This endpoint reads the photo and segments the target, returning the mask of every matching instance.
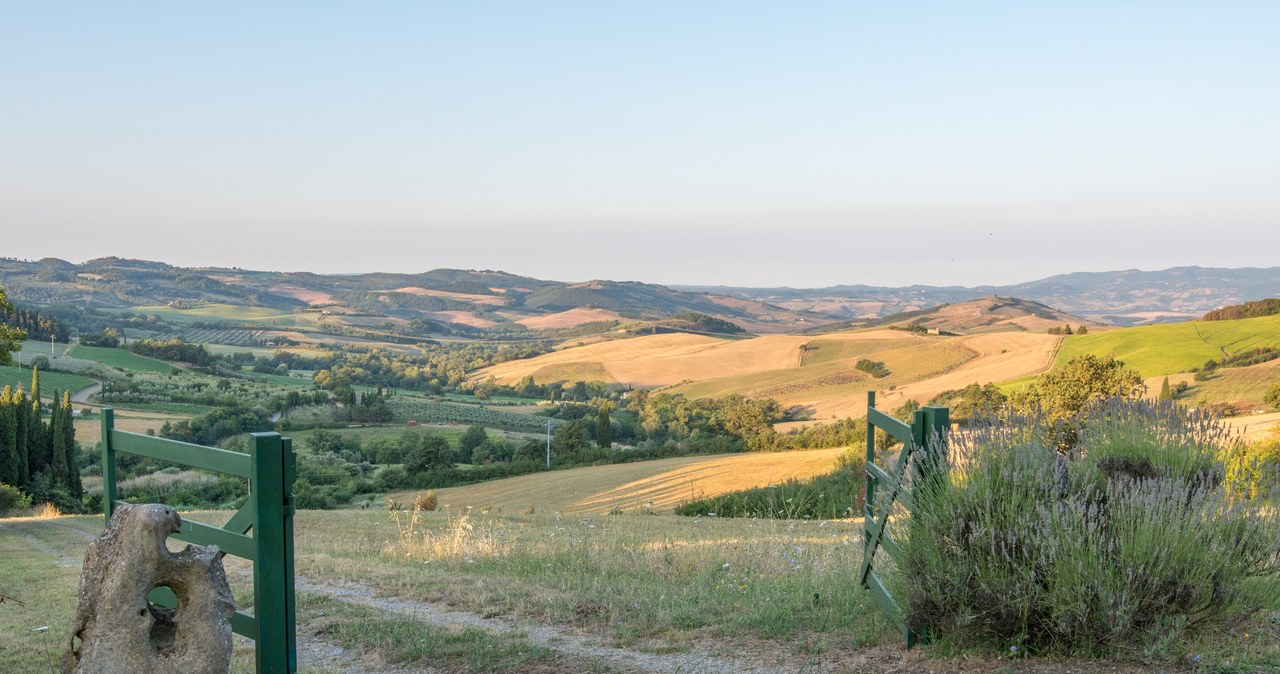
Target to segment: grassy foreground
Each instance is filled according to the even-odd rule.
[[[422,627],[405,618],[335,601],[323,587],[367,587],[376,595],[434,602],[440,609],[560,626],[569,634],[586,633],[595,641],[644,654],[712,650],[712,656],[732,656],[742,644],[767,645],[767,661],[779,664],[779,671],[797,671],[821,652],[853,650],[895,634],[849,575],[860,554],[859,531],[851,522],[772,522],[643,516],[482,516],[468,512],[392,513],[385,511],[302,512],[296,517],[297,573],[309,586],[299,594],[299,638],[317,634],[384,662],[437,667],[446,672],[617,671],[528,644],[520,634],[495,635],[476,630]],[[18,600],[0,604],[0,664],[6,671],[55,672],[74,613],[79,563],[88,539],[101,527],[99,517],[66,517],[48,520],[0,519],[0,544],[6,562],[0,565],[0,593]],[[227,557],[228,573],[239,602],[251,597],[245,563]],[[252,645],[237,639],[234,672],[252,671]],[[189,513],[190,518],[219,523],[227,513]]]
[[[744,658],[761,672],[1009,671],[1098,673],[1155,671],[1144,664],[1085,660],[1011,660],[990,654],[958,653],[945,642],[903,654],[897,634],[854,576],[862,554],[860,521],[773,521],[645,516],[481,515],[475,511],[423,513],[359,511],[299,512],[296,529],[300,652],[314,651],[317,643],[339,645],[367,671],[385,671],[504,672],[704,671],[708,658]],[[54,672],[73,615],[79,564],[88,538],[102,526],[99,517],[74,517],[49,520],[0,520],[0,592],[25,602],[0,604],[0,667],[12,672]],[[523,630],[499,634],[462,624],[438,624],[382,608],[417,601],[415,613],[469,615],[559,631],[567,640],[584,639],[641,656],[684,657],[695,665],[665,669],[620,667],[532,642]],[[1276,626],[1243,626],[1233,642],[1205,645],[1203,664],[1162,663],[1163,671],[1248,672],[1265,670],[1224,664],[1242,655],[1255,664],[1276,651]],[[228,574],[239,602],[250,597],[245,564],[228,557]],[[233,672],[252,671],[252,644],[237,639]],[[345,664],[303,665],[302,672],[346,671]],[[218,524],[228,513],[189,513],[191,518]],[[345,601],[354,587],[370,597],[364,604]]]

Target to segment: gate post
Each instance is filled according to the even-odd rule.
[[[864,533],[867,540],[869,540],[869,528],[865,526],[865,522],[875,517],[875,489],[877,481],[870,472],[867,472],[864,500]],[[875,444],[876,429],[868,418],[866,426],[866,465],[874,464],[876,460]],[[872,390],[867,390],[867,401],[868,409],[874,409],[876,392]]]
[[[113,408],[109,407],[101,407],[100,438],[102,457],[103,501],[103,510],[106,524],[109,524],[114,510],[117,493],[115,455],[115,451],[112,445],[111,437],[114,426]]]
[[[253,538],[257,555],[254,566],[254,615],[258,628],[255,649],[257,672],[261,674],[294,674],[296,670],[296,630],[294,608],[292,524],[293,512],[292,478],[293,468],[291,443],[276,433],[252,433],[250,453],[254,476],[250,488],[256,511],[253,526]]]

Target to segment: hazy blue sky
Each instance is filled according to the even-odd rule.
[[[632,2],[4,2],[0,8],[0,256],[82,260],[109,254],[179,264],[318,271],[420,271],[437,267],[490,268],[561,280],[607,278],[668,283],[817,286],[840,283],[972,285],[1030,280],[1059,272],[1176,266],[1268,266],[1280,264],[1280,2],[974,2]]]

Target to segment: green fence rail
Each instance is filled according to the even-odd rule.
[[[253,562],[254,604],[252,613],[238,610],[231,619],[232,631],[255,641],[256,671],[260,674],[293,674],[297,671],[293,528],[294,500],[292,488],[297,469],[290,439],[275,433],[253,433],[248,454],[133,433],[115,429],[112,408],[102,408],[102,432],[104,511],[108,523],[116,507],[126,502],[117,499],[116,454],[126,453],[245,478],[249,481],[249,501],[221,528],[183,518],[181,530],[172,537],[198,545],[217,545],[223,555],[230,554]],[[147,599],[158,605],[175,609],[178,600],[169,587],[152,590]]]
[[[886,530],[895,502],[900,502],[910,512],[917,512],[909,485],[928,478],[930,471],[936,469],[937,460],[945,451],[946,433],[949,428],[949,410],[944,407],[926,407],[915,411],[910,425],[875,409],[875,391],[868,391],[864,541],[864,557],[860,575],[862,586],[870,591],[902,633],[908,649],[928,638],[927,629],[909,626],[903,609],[891,594],[875,570],[876,552],[882,549],[896,562],[903,562],[903,553],[899,544]],[[902,442],[903,446],[891,473],[877,463],[875,450],[877,429]],[[889,490],[881,512],[876,511],[877,491],[882,488]],[[913,467],[913,475],[906,476],[908,466]]]

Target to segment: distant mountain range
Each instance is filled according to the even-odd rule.
[[[1191,266],[1155,271],[1128,270],[1105,272],[1076,272],[1013,285],[968,287],[956,286],[932,286],[886,287],[859,285],[844,285],[812,289],[711,286],[672,286],[681,290],[713,293],[766,302],[790,309],[810,311],[847,320],[883,316],[994,295],[1034,300],[1062,311],[1102,323],[1121,325],[1179,321],[1199,317],[1209,310],[1246,301],[1280,296],[1280,268],[1208,268]]]
[[[600,280],[578,283],[549,281],[494,271],[439,269],[417,274],[373,273],[346,275],[260,271],[231,268],[185,268],[151,261],[106,257],[77,264],[54,258],[31,261],[0,258],[0,283],[14,302],[37,305],[69,305],[83,308],[164,307],[183,309],[200,305],[221,304],[324,313],[326,320],[364,326],[392,324],[401,334],[447,334],[480,335],[494,332],[561,331],[590,323],[601,329],[627,325],[638,330],[695,330],[699,326],[718,332],[784,332],[804,329],[836,320],[800,309],[784,309],[761,302],[705,293],[681,291],[654,284]]]
[[[163,306],[180,309],[201,305],[220,304],[322,313],[329,322],[416,335],[451,334],[478,336],[495,333],[560,332],[591,324],[593,330],[702,330],[710,332],[799,332],[839,323],[864,321],[992,296],[1019,298],[1047,305],[1041,308],[1013,307],[1006,301],[991,303],[1005,310],[1037,315],[1050,322],[1075,317],[1116,325],[1185,320],[1222,306],[1280,296],[1280,267],[1234,269],[1183,267],[1151,272],[1134,270],[1060,275],[1017,285],[968,287],[911,286],[902,288],[844,285],[818,289],[673,286],[603,280],[569,283],[519,276],[499,271],[439,269],[416,274],[376,273],[331,275],[222,268],[185,268],[152,261],[105,257],[78,264],[54,258],[31,261],[0,257],[0,282],[12,300],[24,304],[106,308]],[[1073,316],[1049,315],[1055,309]]]

